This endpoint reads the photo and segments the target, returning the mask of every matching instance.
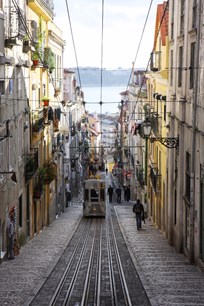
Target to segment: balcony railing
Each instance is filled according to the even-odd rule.
[[[162,125],[161,123],[162,119],[159,115],[159,114],[155,112],[156,113],[152,113],[149,118],[149,120],[151,123],[152,130],[156,136],[160,136],[161,135]]]
[[[33,132],[40,132],[44,127],[44,122],[43,109],[39,109],[41,110],[34,110],[32,113],[32,128]]]
[[[48,15],[52,18],[54,15],[54,5],[53,0],[28,0],[28,6],[32,8],[33,10],[37,10],[40,14],[42,16],[45,18],[49,16]]]
[[[153,164],[151,165],[150,166],[150,178],[152,186],[155,192],[156,193],[160,193],[161,191],[161,174],[159,172],[158,168]]]
[[[5,42],[6,46],[12,47],[14,45],[18,44],[17,38],[18,40],[18,38],[22,39],[26,34],[26,30],[24,24],[26,23],[25,14],[23,10],[19,8],[19,10],[17,10],[17,8],[13,6],[8,6],[7,8],[6,6],[5,15],[6,28],[5,35]]]
[[[160,70],[161,70],[161,51],[155,51],[151,53],[150,63],[150,67],[151,71],[156,72]]]
[[[144,173],[145,175],[144,169],[140,168],[136,168],[136,176],[139,183],[142,188],[144,187],[145,183],[145,178]]]
[[[27,181],[31,179],[34,175],[36,172],[38,168],[38,150],[36,149],[31,149],[31,153],[26,155],[25,173],[25,180]]]

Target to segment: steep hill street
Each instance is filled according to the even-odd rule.
[[[184,256],[176,253],[173,247],[169,246],[161,233],[148,221],[143,226],[142,230],[138,232],[136,229],[135,220],[132,210],[132,203],[125,205],[122,204],[114,206],[120,226],[133,261],[150,301],[152,306],[204,306],[204,273],[199,271],[194,265],[190,265]],[[47,228],[21,248],[20,253],[13,261],[5,261],[0,266],[0,305],[10,305],[21,306],[32,305],[29,303],[42,285],[60,257],[71,238],[82,216],[82,209],[81,200],[77,199],[66,211]],[[140,294],[135,287],[135,295]]]

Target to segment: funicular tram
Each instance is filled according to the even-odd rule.
[[[83,216],[86,217],[105,217],[106,215],[106,191],[105,180],[101,179],[92,178],[84,181],[84,191],[83,212]]]

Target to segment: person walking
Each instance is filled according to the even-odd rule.
[[[112,203],[113,189],[113,188],[110,184],[107,191],[108,191],[109,198],[109,202]]]
[[[128,186],[124,185],[124,201],[127,202],[127,187]]]
[[[128,185],[126,189],[126,194],[127,202],[129,202],[130,198],[130,186]]]
[[[9,216],[7,221],[7,225],[8,241],[8,259],[11,260],[15,259],[14,254],[14,215],[13,211],[10,211]]]
[[[142,204],[138,198],[137,200],[133,207],[133,212],[135,213],[136,217],[136,222],[137,230],[141,229],[142,227],[142,220],[144,217],[144,208]]]
[[[121,203],[121,197],[122,191],[120,186],[118,186],[115,192],[116,192],[117,198],[117,203]]]

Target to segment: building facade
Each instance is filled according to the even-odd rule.
[[[168,111],[170,115],[170,129],[174,135],[179,135],[179,150],[168,155],[168,181],[169,185],[168,202],[172,204],[168,212],[169,216],[168,231],[168,238],[171,244],[175,245],[176,249],[185,253],[191,262],[203,262],[204,256],[204,217],[203,213],[204,209],[203,190],[203,127],[203,104],[202,94],[203,72],[202,68],[203,64],[203,1],[170,1],[169,14],[169,66],[169,89],[168,98],[171,102],[168,106]]]

